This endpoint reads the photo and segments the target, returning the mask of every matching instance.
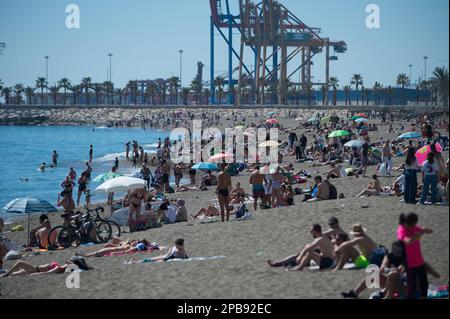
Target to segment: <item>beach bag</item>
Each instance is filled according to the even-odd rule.
[[[245,214],[247,210],[245,205],[242,205],[236,212],[236,218],[242,218]]]
[[[5,260],[10,260],[8,261],[21,259],[23,258],[22,254],[18,251],[10,250],[5,256]]]
[[[329,188],[329,200],[336,200],[338,199],[338,195],[336,187],[334,185],[327,181],[326,183],[328,184]]]
[[[381,267],[384,258],[388,253],[388,249],[383,246],[380,245],[376,247],[372,253],[371,258],[370,260],[371,264],[378,265],[376,266]]]

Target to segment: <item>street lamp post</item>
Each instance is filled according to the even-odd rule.
[[[425,56],[423,57],[424,61],[424,81],[428,80],[427,79],[427,61],[429,57],[427,56]]]
[[[46,66],[46,84],[45,82],[46,88],[46,95],[47,105],[48,103],[48,64],[49,56],[45,56]]]
[[[113,83],[112,82],[112,58],[113,54],[111,53],[108,54],[109,58],[109,82]]]
[[[184,52],[185,51],[181,49],[180,51],[179,49],[180,59],[180,89],[181,91],[183,86],[182,77],[182,71],[183,61],[182,56]],[[177,91],[177,97],[176,99],[178,105],[178,95],[179,95]]]
[[[410,82],[412,85],[412,69],[413,65],[411,64],[409,64],[409,71],[410,69],[409,76]]]

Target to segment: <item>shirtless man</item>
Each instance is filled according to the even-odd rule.
[[[257,206],[258,198],[260,198],[264,206],[266,201],[265,199],[265,195],[264,182],[268,183],[267,182],[266,177],[260,173],[260,167],[256,166],[250,177],[249,183],[252,185],[252,190],[254,201],[254,207],[255,211],[257,210]]]
[[[329,188],[328,184],[323,182],[323,180],[321,176],[316,176],[314,179],[317,190],[317,192],[314,198],[308,200],[307,203],[320,201],[329,200]]]
[[[93,157],[93,145],[90,145],[89,156],[89,163],[92,163]]]
[[[129,160],[130,146],[130,142],[129,142],[125,144],[126,152],[126,157],[127,161]]]
[[[272,207],[275,208],[281,205],[281,184],[283,183],[284,179],[283,175],[280,172],[280,167],[277,167],[277,168],[274,174],[272,174],[271,179],[272,197]]]
[[[52,160],[53,166],[57,166],[57,164],[59,156],[56,151],[57,150],[55,150],[52,155]]]
[[[183,163],[176,163],[174,169],[175,180],[176,188],[179,188],[180,186],[180,182],[183,177],[183,172],[182,174],[183,167]]]
[[[330,229],[324,232],[323,235],[329,237],[332,241],[336,240],[337,235],[341,233],[347,233],[340,227],[339,223],[339,220],[335,217],[331,217],[328,221],[328,225],[330,228]]]
[[[163,189],[168,193],[170,188],[170,183],[169,185],[170,177],[170,167],[169,162],[168,164],[166,160],[163,160],[161,166],[162,176],[161,181],[163,185]]]
[[[45,249],[50,246],[49,245],[49,236],[48,236],[51,229],[51,225],[50,221],[47,219],[42,222],[42,224],[43,228],[39,229],[35,234],[35,236],[39,244],[39,248]],[[56,232],[52,232],[52,235],[50,239],[50,242],[55,243],[57,234]]]
[[[361,224],[355,224],[352,228],[351,235],[355,236],[355,238],[351,240],[344,243],[335,249],[336,260],[341,260],[345,262],[351,258],[352,252],[354,247],[357,246],[359,247],[360,255],[355,261],[355,265],[359,268],[365,268],[372,263],[372,255],[377,246],[377,244],[367,235],[365,230]]]
[[[300,253],[289,257],[280,261],[275,261],[269,260],[268,263],[270,267],[293,266],[289,271],[294,271],[303,270],[313,259],[318,264],[321,270],[328,269],[332,267],[334,263],[333,256],[334,247],[331,241],[328,237],[323,235],[321,226],[318,224],[314,224],[311,230],[312,235],[315,240],[311,243],[306,245]],[[320,249],[320,254],[315,250]]]
[[[358,193],[357,197],[372,196],[376,196],[383,192],[383,190],[376,174],[375,173],[372,177],[373,181],[369,183],[368,187],[359,194]]]
[[[221,165],[221,171],[218,176],[218,185],[216,191],[218,195],[219,205],[220,205],[221,217],[223,223],[225,220],[225,210],[227,215],[226,220],[229,221],[230,211],[229,202],[230,204],[230,193],[232,189],[231,177],[226,170],[226,165]]]

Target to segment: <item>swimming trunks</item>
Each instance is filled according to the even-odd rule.
[[[331,268],[334,264],[334,260],[332,258],[326,257],[321,257],[320,260],[319,264],[319,268],[322,270]]]
[[[78,190],[80,192],[84,192],[87,188],[87,187],[86,183],[79,183]]]
[[[162,183],[168,183],[169,181],[169,174],[163,174],[161,178]]]
[[[355,262],[354,263],[357,268],[364,269],[368,267],[369,266],[369,262],[365,256],[361,255],[355,260]]]
[[[218,194],[222,195],[224,197],[228,197],[229,195],[229,190],[227,189],[219,189],[218,192]]]
[[[254,199],[258,199],[259,198],[264,199],[266,194],[265,195],[265,190],[263,185],[257,184],[258,185],[253,185],[253,197]]]

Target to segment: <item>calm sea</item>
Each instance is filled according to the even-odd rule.
[[[92,144],[94,148],[94,155],[92,179],[100,174],[109,172],[116,157],[125,159],[125,142],[136,140],[149,153],[156,153],[158,138],[163,138],[170,134],[162,131],[146,130],[139,128],[120,128],[64,126],[33,127],[19,126],[0,126],[0,211],[10,201],[16,198],[30,195],[42,199],[46,200],[55,205],[57,201],[58,194],[61,190],[61,183],[67,175],[70,167],[74,167],[78,177],[83,170],[89,157],[89,145]],[[37,170],[41,163],[45,162],[50,164],[53,150],[56,150],[59,155],[58,165],[55,169],[49,168],[44,172]],[[133,176],[139,172],[128,167],[119,167],[119,172],[129,176]],[[91,201],[96,202],[104,201],[106,196],[95,194]],[[93,190],[98,184],[92,182],[89,187]]]

